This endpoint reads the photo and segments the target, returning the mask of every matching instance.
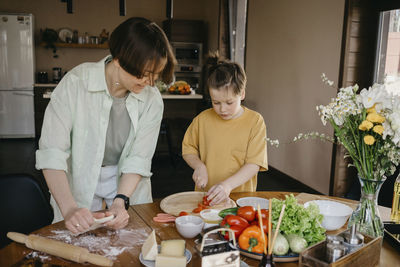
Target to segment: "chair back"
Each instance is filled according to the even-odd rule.
[[[31,175],[25,174],[11,174],[7,175],[0,175],[0,214],[0,249],[12,241],[6,237],[7,232],[12,231],[28,234],[45,226],[50,224],[53,219],[53,211],[47,198],[37,181]]]

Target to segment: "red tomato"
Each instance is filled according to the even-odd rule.
[[[179,218],[180,216],[184,216],[189,215],[189,213],[185,211],[181,211],[179,214]]]
[[[210,206],[210,201],[208,200],[206,195],[202,197],[204,198],[203,199],[202,204],[206,206]]]
[[[207,206],[202,203],[198,203],[198,208],[201,208],[203,211],[203,209],[207,209],[209,207]]]
[[[265,234],[268,234],[268,219],[263,219],[262,221],[263,225],[263,229]],[[257,220],[254,221],[253,222],[252,220],[251,225],[255,225],[259,226],[259,221]]]
[[[200,207],[193,209],[193,211],[191,212],[196,213],[200,213],[200,211],[204,210]]]
[[[262,219],[268,219],[269,215],[269,211],[266,209],[262,209],[260,210],[261,212]],[[256,217],[258,220],[258,212],[256,212]]]
[[[255,219],[256,213],[254,207],[250,206],[242,206],[244,207],[240,207],[237,212],[237,215],[245,219],[249,222],[251,222]]]

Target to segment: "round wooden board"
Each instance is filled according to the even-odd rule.
[[[206,194],[203,192],[190,191],[184,192],[174,194],[167,197],[162,200],[160,204],[160,208],[166,213],[176,216],[178,216],[181,211],[185,211],[191,214],[195,215],[199,215],[199,213],[192,213],[192,210],[198,207],[198,203],[202,203],[203,196]],[[209,208],[220,210],[233,207],[236,207],[236,202],[229,198],[229,202],[212,206]]]

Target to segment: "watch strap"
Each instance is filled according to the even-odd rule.
[[[127,210],[128,210],[130,205],[129,201],[129,197],[123,194],[118,194],[114,197],[114,201],[116,198],[120,198],[124,200],[125,208]]]

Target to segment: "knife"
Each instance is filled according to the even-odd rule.
[[[201,188],[200,186],[200,188],[203,193],[203,197],[204,199],[204,195],[205,197],[207,192],[206,193],[205,188],[203,185]]]

